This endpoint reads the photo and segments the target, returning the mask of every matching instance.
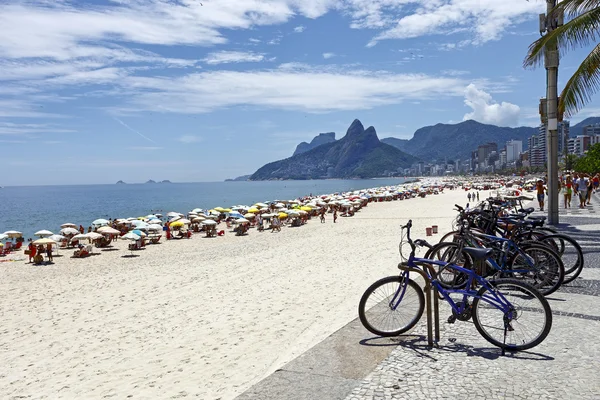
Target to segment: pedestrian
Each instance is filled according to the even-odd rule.
[[[477,200],[478,202],[480,200],[479,191],[476,192]]]
[[[467,196],[468,198],[469,203],[471,200],[471,193],[469,192]]]
[[[337,208],[335,208],[333,214],[333,222],[336,223],[337,217]]]
[[[544,207],[545,194],[547,191],[546,186],[545,188],[543,180],[539,179],[536,184],[537,198],[540,209],[540,211],[543,211]]]
[[[46,247],[46,251],[48,259],[51,263],[53,261],[52,250],[52,244],[50,243],[48,243]]]
[[[588,183],[588,181],[586,177],[582,174],[580,174],[578,178],[574,181],[574,186],[579,196],[580,203],[579,208],[585,208],[585,204],[587,199]]]
[[[28,249],[29,251],[29,263],[33,262],[32,261],[33,258],[34,260],[36,253],[36,246],[33,244],[32,239],[29,239]]]
[[[320,212],[320,221],[321,223],[325,223],[325,208],[322,208]]]

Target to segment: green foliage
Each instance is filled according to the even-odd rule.
[[[579,172],[590,173],[595,173],[600,172],[600,142],[590,147],[586,154],[575,161],[574,165],[574,169]]]
[[[599,33],[600,23],[600,0],[564,0],[555,7],[555,12],[562,9],[571,20],[547,34],[530,45],[528,54],[524,61],[524,67],[533,67],[543,64],[545,49],[557,46],[562,57],[568,51],[596,44]],[[596,45],[567,82],[560,96],[558,107],[559,113],[564,113],[565,117],[569,117],[575,114],[589,102],[594,94],[600,89],[600,45]]]

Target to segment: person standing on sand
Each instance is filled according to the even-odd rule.
[[[33,258],[34,260],[36,253],[36,247],[33,243],[31,239],[29,239],[29,243],[28,247],[29,251],[29,263],[33,262],[32,261]]]
[[[85,233],[85,230],[82,225],[80,225],[79,230],[79,231],[81,234]]]
[[[325,208],[322,208],[320,212],[320,219],[321,223],[325,223]]]
[[[46,247],[46,251],[48,259],[51,263],[53,261],[52,250],[52,244],[48,243]]]
[[[333,217],[333,222],[336,223],[337,217],[337,208],[334,208]]]

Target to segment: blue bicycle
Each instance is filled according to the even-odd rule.
[[[432,286],[451,307],[453,313],[448,322],[473,320],[476,329],[489,342],[505,350],[518,351],[533,348],[542,342],[549,334],[552,324],[552,315],[548,301],[532,286],[516,279],[506,279],[488,280],[478,275],[467,265],[461,266],[443,261],[415,257],[415,250],[420,241],[413,242],[410,237],[411,221],[401,229],[407,233],[401,237],[401,247],[405,239],[411,248],[410,256],[403,265],[410,269],[423,271]],[[405,270],[398,276],[386,277],[372,284],[364,293],[359,304],[359,318],[364,327],[374,334],[381,336],[397,336],[413,328],[419,321],[423,314],[425,301],[423,291],[419,285],[409,277],[409,271]],[[460,288],[445,288],[437,279],[435,270],[432,266],[451,268],[468,277],[465,287]],[[484,260],[490,256],[492,250],[488,249],[466,247],[462,250],[474,260]]]

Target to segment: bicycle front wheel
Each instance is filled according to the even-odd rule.
[[[489,281],[491,288],[483,287],[479,290],[472,304],[473,312],[472,316],[475,327],[486,340],[496,346],[512,351],[519,351],[533,348],[542,342],[549,334],[552,324],[552,315],[550,305],[544,296],[536,289],[530,285],[516,279],[499,279],[494,281]],[[493,299],[496,295],[501,298],[509,305],[509,310],[506,312],[481,298]]]
[[[375,334],[383,337],[396,336],[413,328],[421,318],[424,310],[424,295],[422,289],[413,281],[409,279],[405,282],[403,276],[391,276],[379,280],[370,286],[363,295],[359,303],[358,313],[361,322],[366,329]],[[404,294],[396,308],[398,299],[405,287]]]

